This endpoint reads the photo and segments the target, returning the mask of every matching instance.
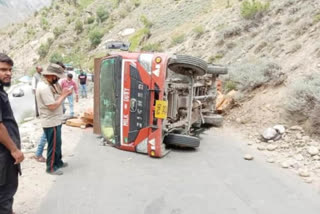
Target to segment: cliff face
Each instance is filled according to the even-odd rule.
[[[0,28],[12,23],[19,21],[21,21],[25,18],[30,15],[37,10],[38,10],[46,6],[50,5],[50,4],[52,0],[22,0],[24,1],[18,0],[0,0]]]

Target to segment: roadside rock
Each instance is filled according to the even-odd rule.
[[[268,158],[267,161],[269,163],[274,163],[275,162],[274,158]]]
[[[281,163],[281,167],[284,168],[289,168],[290,165],[289,164],[287,161],[285,161]]]
[[[253,160],[254,158],[252,155],[248,154],[247,153],[244,157],[245,160]]]
[[[277,149],[279,147],[277,145],[273,145],[271,144],[267,146],[267,150],[269,151],[273,151]]]
[[[283,134],[284,134],[286,129],[285,128],[283,125],[277,125],[272,128],[275,129],[278,133]]]
[[[257,148],[258,150],[263,151],[266,149],[265,146],[261,145],[260,144]]]
[[[278,132],[273,128],[268,128],[263,132],[262,137],[266,140],[271,140],[275,138],[278,134]]]
[[[304,177],[310,177],[310,173],[305,169],[300,169],[298,173],[299,173],[299,176]]]
[[[319,153],[319,149],[313,146],[311,146],[307,148],[308,153],[312,156],[317,155]]]

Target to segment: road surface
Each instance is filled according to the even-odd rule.
[[[312,189],[312,185],[304,183],[300,178],[289,171],[268,163],[235,138],[228,137],[224,134],[215,134],[213,129],[202,135],[201,147],[197,150],[182,151],[174,150],[162,159],[153,159],[145,155],[122,151],[108,146],[101,146],[95,136],[86,132],[79,143],[73,157],[69,161],[69,167],[64,170],[64,175],[57,178],[56,182],[43,202],[37,213],[56,214],[104,214],[108,213],[117,214],[217,214],[296,214],[300,213],[311,214],[319,214],[320,208],[320,194]],[[256,158],[252,161],[245,161],[242,156],[249,151],[253,153]]]
[[[12,87],[14,87],[14,88],[9,95],[10,103],[16,120],[19,124],[24,119],[27,117],[34,116],[35,112],[35,108],[34,106],[35,100],[34,95],[33,95],[31,86],[27,84],[20,84]],[[12,96],[12,92],[16,90],[19,90],[21,88],[24,92],[24,96],[20,97],[14,97]]]

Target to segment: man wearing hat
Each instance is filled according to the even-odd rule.
[[[60,65],[56,64],[50,64],[47,69],[48,70],[42,72],[45,81],[39,82],[36,92],[36,97],[40,114],[41,124],[47,138],[48,144],[46,166],[47,164],[46,171],[50,174],[57,175],[61,175],[64,173],[59,169],[68,165],[62,161],[61,144],[62,144],[61,135],[61,127],[63,116],[63,111],[62,104],[65,98],[73,92],[66,88],[62,90],[60,85],[58,84],[58,80],[64,77],[64,69]]]

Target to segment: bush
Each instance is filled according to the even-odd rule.
[[[153,24],[153,23],[148,20],[146,16],[142,15],[140,18],[140,20],[146,28],[151,28]]]
[[[183,43],[185,39],[185,35],[183,34],[175,36],[172,38],[171,46],[173,46]]]
[[[89,39],[91,43],[92,48],[93,47],[97,47],[101,42],[101,40],[104,35],[103,31],[99,29],[95,28],[96,29],[91,30],[89,34]]]
[[[83,25],[82,21],[78,20],[77,20],[75,24],[75,30],[77,34],[79,34],[83,32]]]
[[[63,62],[64,60],[63,56],[59,53],[58,52],[54,52],[50,57],[49,61],[52,63],[59,62]]]
[[[300,79],[289,85],[287,91],[288,91],[287,96],[285,108],[290,114],[294,115],[296,120],[300,122],[304,121],[308,119],[315,106],[320,104],[320,74],[313,74],[311,75]]]
[[[238,89],[237,88],[236,84],[235,82],[231,80],[227,80],[224,84],[223,86],[225,87],[223,87],[226,94],[227,93],[230,91]]]
[[[198,26],[194,28],[193,30],[194,34],[195,32],[196,38],[202,37],[200,36],[203,35],[205,31],[204,27],[202,26]]]
[[[151,43],[153,44],[149,43],[151,44],[144,45],[141,50],[143,51],[158,52],[162,52],[163,50],[160,43]]]
[[[56,38],[58,38],[65,30],[64,31],[65,27],[55,27],[53,31],[55,39]]]
[[[281,71],[281,67],[277,64],[272,62],[264,61],[257,61],[253,63],[242,62],[231,65],[229,70],[229,74],[225,77],[227,81],[229,80],[235,82],[237,90],[246,91],[251,91],[255,89],[264,85],[271,85],[276,86],[282,84],[286,78],[286,75]]]
[[[258,0],[246,0],[242,2],[241,7],[241,15],[246,19],[252,19],[262,17],[263,14],[269,9],[270,5],[270,3],[268,2],[264,4]]]
[[[313,22],[316,23],[320,22],[320,14],[318,14],[313,17]]]
[[[87,20],[87,24],[90,24],[94,23],[95,19],[92,15],[91,17],[88,17]]]
[[[98,8],[96,12],[97,16],[97,20],[102,23],[103,22],[107,19],[108,19],[109,15],[108,11],[103,7],[102,6]]]
[[[133,3],[135,7],[139,7],[141,3],[141,1],[139,0],[132,0]]]
[[[49,26],[49,24],[47,20],[47,19],[42,17],[40,23],[40,25],[43,30],[47,30]]]
[[[130,43],[131,43],[130,47],[130,51],[135,51],[139,45],[140,45],[145,41],[151,36],[150,30],[146,28],[142,28],[144,29],[141,29],[134,34],[134,35],[129,38]]]
[[[41,44],[38,50],[38,55],[39,53],[40,58],[43,58],[48,54],[49,50],[50,47],[48,43],[44,43],[46,44]]]

